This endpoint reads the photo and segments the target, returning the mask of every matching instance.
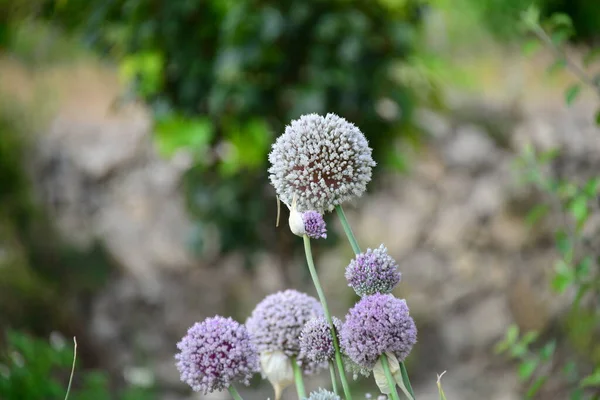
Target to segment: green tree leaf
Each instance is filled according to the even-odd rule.
[[[518,374],[521,381],[526,381],[530,379],[533,375],[539,364],[539,359],[530,359],[524,361],[519,365],[518,370]]]
[[[580,385],[582,387],[600,387],[600,367],[595,369],[595,371],[591,374],[585,377],[581,380]]]
[[[568,106],[573,105],[572,104],[576,99],[581,90],[581,86],[579,83],[575,83],[568,88],[565,93],[565,101],[567,105]]]

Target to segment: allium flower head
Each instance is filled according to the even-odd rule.
[[[373,250],[369,249],[366,252],[358,254],[355,259],[350,262],[346,269],[345,275],[349,286],[353,288],[360,297],[377,293],[390,293],[393,289],[401,280],[401,274],[395,261],[387,252],[387,248],[382,245],[378,248]]]
[[[387,352],[396,356],[400,363],[407,357],[416,341],[417,337],[417,331],[414,321],[410,316],[408,307],[405,300],[399,299],[390,294],[375,294],[362,298],[348,313],[345,321],[340,332],[341,345],[347,356],[358,365],[364,368],[372,369],[382,353]]]
[[[251,341],[247,328],[230,318],[215,316],[204,321],[193,325],[177,345],[180,353],[176,354],[177,366],[181,376],[181,380],[191,386],[194,391],[207,393],[228,388],[233,383],[240,382],[247,385],[253,374],[259,371],[259,362],[257,350]]]
[[[302,213],[302,217],[306,234],[306,235],[312,239],[318,239],[327,237],[327,231],[325,222],[322,214],[312,210]]]
[[[317,391],[312,392],[307,400],[340,400],[340,397],[334,393],[326,390],[324,389],[320,389]]]
[[[283,351],[288,357],[298,356],[300,352],[300,334],[305,324],[312,319],[324,315],[319,303],[315,298],[303,293],[291,289],[269,295],[258,304],[247,321],[246,325],[259,352]]]
[[[328,114],[324,117],[316,114],[309,114],[291,122],[283,134],[275,142],[269,155],[271,165],[269,169],[270,179],[280,199],[290,205],[295,193],[298,197],[298,212],[313,210],[321,212],[330,211],[337,205],[361,196],[366,191],[366,185],[371,179],[372,169],[375,165],[366,138],[356,126],[335,114]]]
[[[302,330],[300,338],[301,355],[306,359],[314,363],[327,365],[329,361],[333,359],[335,354],[330,326],[325,317],[319,317],[309,321]],[[337,332],[341,329],[341,322],[338,318],[334,317],[332,319]]]

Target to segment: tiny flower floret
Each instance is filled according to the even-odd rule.
[[[302,213],[302,218],[306,234],[308,236],[312,239],[319,239],[327,237],[327,231],[325,222],[322,214],[312,210]]]
[[[366,252],[358,254],[355,259],[350,262],[346,269],[345,275],[349,286],[353,288],[360,297],[377,293],[390,293],[401,280],[401,274],[395,261],[387,252],[387,248],[380,244],[380,247],[374,250],[368,249]]]
[[[188,384],[195,391],[206,394],[218,390],[224,390],[234,383],[243,383],[247,385],[253,374],[259,371],[259,361],[256,347],[251,341],[250,336],[245,326],[240,324],[232,319],[217,316],[193,325],[177,345],[180,352],[175,356],[182,381]]]
[[[311,320],[306,324],[302,330],[300,337],[300,341],[301,353],[304,358],[316,364],[323,364],[327,365],[329,361],[333,360],[335,353],[330,326],[325,317],[320,317]],[[332,319],[337,332],[341,329],[341,322],[338,318],[334,317]]]
[[[333,210],[335,206],[359,197],[365,192],[367,183],[371,180],[372,168],[376,165],[371,156],[372,152],[364,135],[355,125],[334,114],[328,114],[324,117],[316,114],[309,114],[291,122],[282,135],[276,140],[269,155],[271,166],[269,170],[270,180],[281,200],[290,205],[294,195],[298,196],[298,212],[313,210],[320,212]]]
[[[382,354],[387,352],[396,356],[399,362],[403,362],[410,352],[417,339],[417,331],[414,321],[410,316],[408,307],[405,300],[399,299],[390,294],[376,294],[364,297],[349,311],[340,333],[341,345],[348,357],[354,362],[363,368],[372,369]]]
[[[300,355],[300,334],[305,324],[312,319],[323,315],[322,309],[318,301],[312,296],[291,289],[269,295],[258,304],[247,321],[246,325],[259,352],[281,351],[290,357]]]
[[[340,397],[334,393],[321,388],[317,391],[312,392],[307,400],[340,400]]]

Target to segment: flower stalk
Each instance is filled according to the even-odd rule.
[[[294,378],[296,386],[298,396],[299,400],[305,399],[307,397],[306,394],[304,383],[302,375],[302,372],[297,362],[295,357],[291,359],[292,363],[292,367],[294,372]]]
[[[312,279],[324,312],[326,319],[330,326],[332,334],[332,340],[335,351],[335,358],[340,379],[346,399],[347,400],[352,400],[350,389],[346,377],[337,336],[335,327],[332,320],[331,315],[328,308],[326,299],[319,280],[313,260],[310,239],[306,234],[303,237],[305,253],[310,274]]]
[[[391,373],[387,356],[385,354],[381,354],[381,362],[386,378],[389,387],[392,400],[400,400],[398,393],[396,389],[396,383]]]
[[[336,375],[334,363],[330,361],[329,363],[329,367],[332,384],[333,392],[337,395],[339,395],[339,391],[338,391]]]
[[[345,233],[352,248],[355,254],[357,255],[361,253],[360,247],[356,239],[342,207],[341,205],[337,205],[335,208],[340,221]],[[415,397],[406,368],[404,362],[400,362],[400,365],[403,383],[409,393],[414,400]],[[384,368],[388,368],[387,362],[383,362]],[[382,357],[386,357],[383,354]]]
[[[239,393],[232,384],[228,388],[228,390],[233,398],[235,400],[243,400]]]

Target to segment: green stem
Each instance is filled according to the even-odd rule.
[[[391,392],[390,393],[393,400],[400,400],[399,397],[398,393],[396,389],[396,383],[392,376],[389,366],[388,360],[386,355],[382,353],[381,358],[381,363]]]
[[[230,385],[228,388],[228,390],[233,398],[235,400],[242,400],[242,398],[238,392],[233,385]]]
[[[349,242],[355,254],[359,254],[361,252],[360,247],[355,237],[341,205],[337,205],[335,208],[343,228],[345,232]],[[400,366],[403,380],[405,386],[413,398],[415,397],[410,381],[404,362],[399,362]]]
[[[355,254],[361,253],[360,247],[355,237],[341,205],[337,205],[335,208],[343,228],[346,234],[352,248]]]
[[[404,362],[399,362],[401,371],[402,379],[407,390],[409,392],[413,399],[415,398],[414,392],[409,378],[407,370],[405,366]]]
[[[303,380],[302,373],[298,364],[295,358],[292,358],[291,360],[294,373],[294,377],[298,396],[300,400],[306,399],[307,398]]]
[[[331,377],[332,385],[333,390],[336,395],[339,395],[336,376],[335,369],[333,362],[329,361],[329,368]]]
[[[335,358],[338,370],[338,372],[342,385],[346,400],[352,400],[350,389],[346,377],[336,331],[327,304],[326,299],[319,280],[313,260],[310,239],[306,234],[303,238],[306,258],[309,269],[309,271],[319,298],[327,321],[329,323],[332,334],[332,340],[335,351]]]

